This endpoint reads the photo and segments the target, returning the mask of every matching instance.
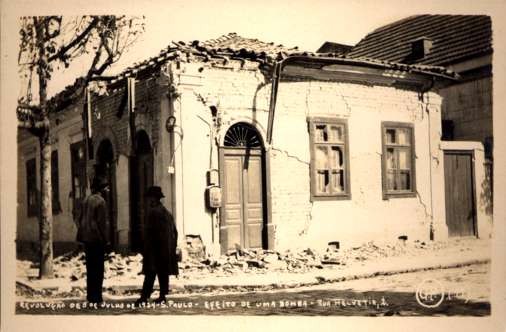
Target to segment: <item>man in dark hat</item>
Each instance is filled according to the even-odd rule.
[[[160,187],[156,186],[152,186],[147,189],[146,196],[149,206],[144,231],[143,271],[145,275],[141,296],[136,302],[137,306],[148,301],[153,290],[154,281],[156,276],[158,277],[160,292],[159,298],[154,301],[157,303],[165,302],[169,289],[169,275],[178,275],[178,261],[176,253],[178,233],[171,213],[164,207],[160,201],[164,196]]]
[[[87,300],[92,303],[100,303],[103,301],[102,296],[102,288],[104,276],[104,255],[106,250],[109,246],[109,223],[107,215],[107,208],[105,199],[109,189],[109,185],[106,179],[99,177],[95,177],[92,182],[91,189],[92,193],[84,200],[77,220],[78,226],[77,240],[83,243],[85,248],[87,280]]]

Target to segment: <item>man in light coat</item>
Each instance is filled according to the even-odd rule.
[[[165,302],[169,289],[169,275],[178,275],[178,260],[176,252],[178,234],[173,217],[169,211],[164,207],[160,201],[164,196],[159,186],[152,186],[147,189],[146,196],[149,206],[146,221],[144,227],[143,272],[145,275],[141,296],[135,304],[139,305],[148,301],[152,292],[155,279],[157,275],[160,289],[160,297],[154,301],[157,303]]]
[[[105,198],[109,189],[107,181],[104,178],[94,177],[91,187],[92,194],[85,198],[82,204],[77,221],[78,221],[78,227],[77,240],[84,244],[85,249],[86,267],[87,277],[86,281],[87,287],[87,301],[93,303],[99,303],[103,302],[102,295],[102,288],[104,276],[104,255],[109,245],[109,221],[107,215],[107,207]]]

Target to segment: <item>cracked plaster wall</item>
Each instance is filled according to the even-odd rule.
[[[267,146],[270,162],[270,174],[272,202],[272,222],[275,226],[275,248],[314,247],[325,247],[329,241],[339,240],[344,247],[366,241],[397,240],[398,235],[408,235],[410,239],[428,240],[432,213],[437,237],[445,237],[444,214],[444,191],[438,146],[440,134],[440,97],[429,92],[430,113],[426,112],[426,103],[420,101],[417,92],[390,87],[345,83],[292,80],[281,82],[279,89],[272,146]],[[270,87],[261,73],[253,68],[241,69],[239,62],[230,61],[227,68],[217,68],[199,63],[186,63],[174,75],[180,97],[175,102],[181,113],[181,122],[185,132],[181,154],[182,158],[184,203],[182,215],[186,234],[200,234],[205,244],[220,242],[216,235],[217,224],[212,225],[211,212],[205,209],[204,193],[207,168],[218,166],[218,145],[227,128],[235,122],[244,121],[255,125],[265,140],[269,105]],[[351,188],[352,199],[348,200],[311,202],[309,171],[310,154],[306,116],[340,117],[348,120]],[[415,130],[415,140],[417,197],[383,200],[381,181],[381,121],[413,122]],[[209,106],[215,106],[219,111],[214,123]],[[429,150],[429,135],[432,140],[432,157]],[[431,117],[431,128],[429,133],[428,113]],[[431,175],[433,184],[431,202]],[[212,143],[213,156],[209,156]]]
[[[324,247],[330,241],[340,241],[342,246],[351,246],[366,241],[395,241],[399,235],[408,235],[410,239],[428,240],[429,236],[431,214],[433,214],[439,237],[445,237],[444,214],[444,201],[441,197],[443,187],[441,167],[438,163],[440,152],[436,149],[440,135],[440,97],[430,93],[431,123],[430,135],[428,115],[416,92],[390,87],[331,82],[295,81],[280,84],[274,129],[273,144],[276,148],[271,158],[273,198],[273,218],[277,228],[278,247],[288,247],[293,238],[298,238],[301,246]],[[310,147],[306,120],[308,116],[347,118],[349,137],[351,200],[344,200],[311,202],[309,177]],[[415,141],[417,197],[382,200],[381,156],[382,152],[381,129],[382,120],[414,123]],[[431,211],[431,180],[430,167],[432,167],[432,200],[440,206]],[[432,140],[432,161],[429,155],[429,134]]]

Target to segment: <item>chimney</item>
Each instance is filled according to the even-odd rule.
[[[432,40],[426,37],[421,37],[417,39],[416,39],[411,42],[411,56],[412,60],[418,60],[423,58],[427,55],[429,54],[433,44]]]

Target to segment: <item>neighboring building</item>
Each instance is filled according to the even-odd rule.
[[[292,248],[325,248],[330,241],[338,241],[345,247],[367,241],[395,241],[403,234],[414,240],[445,239],[453,230],[446,224],[443,151],[440,147],[441,115],[441,97],[435,92],[439,85],[456,78],[451,72],[439,67],[401,65],[382,61],[360,60],[311,54],[230,34],[215,40],[174,45],[164,50],[157,56],[126,70],[108,83],[106,93],[92,94],[85,105],[78,105],[54,116],[62,121],[53,132],[58,141],[61,212],[55,223],[56,241],[73,242],[75,229],[72,219],[71,180],[72,143],[83,142],[83,124],[70,124],[83,108],[88,110],[92,144],[79,143],[93,148],[87,167],[82,167],[81,159],[75,157],[82,170],[74,174],[105,174],[113,185],[109,203],[112,221],[112,241],[117,249],[137,251],[140,247],[145,209],[142,193],[151,184],[160,185],[165,195],[164,204],[175,215],[181,241],[196,244],[199,239],[211,255],[233,250],[237,247],[281,249]],[[19,189],[18,240],[36,241],[37,219],[26,216],[30,186],[20,182]],[[473,232],[485,236],[490,232],[489,225],[478,210]],[[20,158],[30,158],[29,139],[20,138]],[[474,148],[477,179],[484,174],[480,164],[484,153]],[[19,179],[25,178],[25,162],[20,162]],[[452,150],[463,148],[457,144]]]
[[[51,162],[53,222],[53,239],[56,244],[56,254],[75,248],[75,226],[73,222],[73,217],[80,202],[86,193],[86,176],[85,172],[86,162],[83,140],[83,123],[81,114],[84,104],[71,106],[63,112],[56,114],[51,114],[51,139],[52,149]],[[30,134],[25,130],[18,130],[18,149],[17,234],[17,246],[22,256],[32,256],[38,249],[39,229],[38,222],[40,195],[40,150],[38,138]]]
[[[318,53],[328,53],[345,55],[351,51],[353,47],[353,46],[349,45],[332,42],[326,42],[315,52]]]
[[[443,140],[452,141],[477,141],[483,144],[486,160],[486,180],[480,185],[485,188],[484,194],[478,197],[481,205],[485,207],[487,215],[492,219],[493,164],[492,73],[492,25],[490,16],[478,15],[416,15],[379,28],[369,34],[354,47],[348,55],[352,57],[364,57],[404,63],[443,66],[459,74],[461,78],[458,82],[448,82],[446,87],[439,90],[443,98],[442,111],[442,132]]]
[[[489,16],[479,15],[416,15],[381,27],[368,34],[347,54],[351,57],[364,57],[403,63],[424,65],[443,66],[459,74],[461,78],[458,82],[454,82],[440,92],[443,98],[443,136],[445,140],[472,141],[479,141],[485,145],[487,158],[492,158],[492,52],[492,35],[491,20]]]

